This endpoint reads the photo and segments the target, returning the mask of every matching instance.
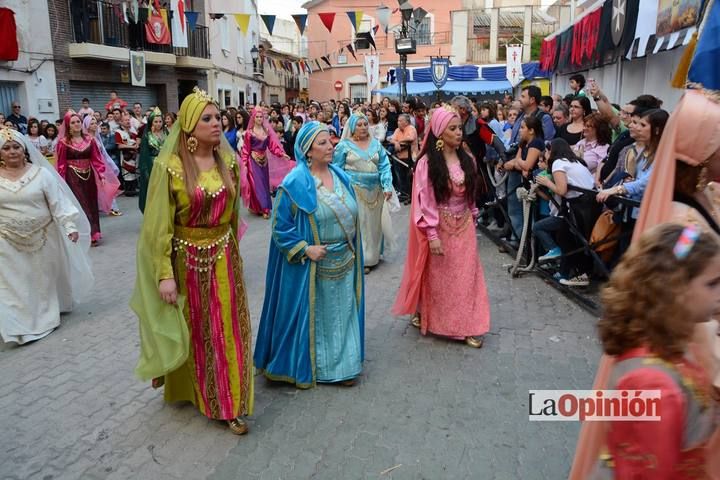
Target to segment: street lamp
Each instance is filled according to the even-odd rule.
[[[257,73],[257,61],[259,57],[259,51],[257,47],[253,45],[253,46],[250,51],[251,56],[253,64],[253,73]]]
[[[399,6],[402,18],[400,37],[396,39],[396,52],[400,57],[400,100],[403,104],[407,96],[407,55],[416,53],[416,42],[414,38],[408,38],[409,30],[409,23],[413,16],[413,7],[407,0]]]

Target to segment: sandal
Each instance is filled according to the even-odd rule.
[[[483,345],[483,338],[481,337],[475,337],[469,336],[465,338],[465,343],[469,346],[473,348],[481,348]]]
[[[421,322],[420,315],[421,314],[417,313],[412,317],[410,324],[411,323],[412,326],[416,328],[420,328],[421,326]]]
[[[340,382],[341,385],[347,387],[352,387],[356,385],[357,383],[357,378],[354,378]]]
[[[227,421],[229,429],[233,434],[238,435],[244,435],[248,433],[249,429],[248,425],[246,421],[240,417],[235,418],[235,419]]]

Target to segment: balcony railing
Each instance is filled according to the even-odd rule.
[[[468,62],[475,64],[482,64],[490,62],[490,57],[489,40],[477,38],[468,38]]]
[[[411,32],[409,36],[411,38],[415,38],[418,46],[439,45],[447,44],[451,43],[451,38],[452,32],[448,31],[438,32],[432,32],[423,31],[419,32]],[[379,48],[383,42],[385,48],[395,48],[395,37],[390,33],[384,36],[384,41],[376,39]]]
[[[122,7],[118,4],[114,4],[107,1],[100,1],[76,2],[71,2],[71,22],[73,26],[75,42],[80,43],[85,42],[131,49],[174,54],[180,56],[190,56],[204,58],[210,58],[208,43],[208,28],[197,24],[193,31],[188,32],[188,48],[175,48],[170,44],[155,44],[147,41],[144,24],[126,23],[122,20],[123,16]]]

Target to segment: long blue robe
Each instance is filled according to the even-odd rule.
[[[318,274],[318,263],[303,258],[306,246],[322,244],[315,214],[319,206],[315,182],[305,162],[299,163],[286,177],[278,190],[272,214],[272,235],[266,280],[266,291],[254,355],[255,367],[270,379],[289,382],[300,388],[310,388],[317,383],[316,354],[316,327],[317,317],[316,301],[319,282],[324,281]],[[360,361],[364,361],[364,281],[361,237],[356,215],[355,220],[355,235],[352,240],[355,264],[353,269],[354,283],[354,298],[335,298],[335,302],[353,302],[356,310],[360,341]],[[348,177],[340,168],[330,165],[331,170],[354,201],[355,197]]]

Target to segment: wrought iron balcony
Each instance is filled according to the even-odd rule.
[[[170,44],[155,44],[147,41],[144,23],[126,23],[121,5],[102,0],[97,1],[83,0],[70,1],[71,22],[73,26],[75,43],[88,43],[153,52],[173,54],[177,56],[188,56],[209,59],[210,55],[208,39],[208,28],[197,24],[194,29],[188,32],[188,48],[176,48],[172,46],[172,39]],[[172,28],[169,33],[172,37]]]

